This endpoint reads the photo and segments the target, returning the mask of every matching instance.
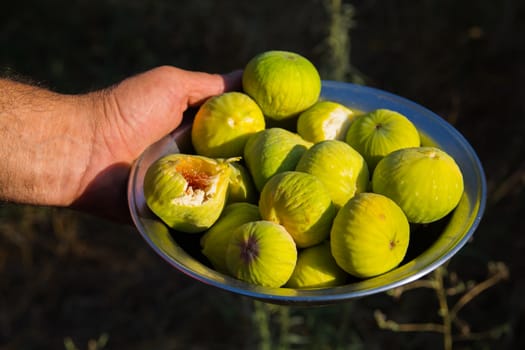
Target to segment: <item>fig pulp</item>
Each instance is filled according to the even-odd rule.
[[[231,170],[229,164],[230,160],[217,160],[206,157],[186,154],[170,154],[155,161],[147,170],[144,180],[144,194],[146,203],[153,213],[159,217],[162,221],[175,230],[189,233],[206,231],[218,219],[226,201]]]

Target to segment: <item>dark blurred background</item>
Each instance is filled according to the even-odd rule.
[[[525,2],[516,0],[491,0],[357,1],[326,0],[188,1],[87,0],[7,1],[0,6],[0,74],[20,77],[63,93],[80,93],[113,84],[130,75],[164,64],[211,72],[225,72],[243,67],[253,55],[268,49],[284,49],[304,54],[320,69],[323,78],[369,85],[401,95],[433,110],[456,127],[476,149],[486,171],[489,196],[484,218],[473,238],[442,270],[426,277],[424,281],[443,282],[438,290],[420,282],[408,290],[393,291],[333,306],[305,308],[268,305],[235,296],[189,279],[171,268],[150,250],[134,229],[64,209],[0,204],[0,349],[443,349],[443,334],[431,326],[442,322],[438,293],[443,292],[451,309],[460,301],[452,327],[454,349],[525,349],[525,285],[524,272],[525,228],[521,215],[525,215],[525,20]],[[380,321],[382,313],[392,322],[386,330]]]

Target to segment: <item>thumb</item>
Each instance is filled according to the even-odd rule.
[[[199,105],[210,97],[220,94],[224,92],[241,88],[242,71],[238,70],[227,74],[211,74],[203,72],[190,71],[170,66],[161,66],[129,78],[120,83],[111,92],[114,109],[112,116],[118,116],[117,121],[122,125],[121,129],[127,139],[136,139],[136,133],[141,134],[141,141],[132,145],[140,151],[145,147],[168,133],[179,125],[182,119],[183,113],[188,107]]]

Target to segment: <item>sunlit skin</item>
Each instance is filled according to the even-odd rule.
[[[0,169],[0,200],[24,204],[69,207],[114,219],[129,221],[129,216],[126,204],[126,184],[132,162],[149,146],[178,126],[186,109],[200,104],[208,98],[226,91],[239,89],[242,72],[237,71],[224,75],[188,71],[169,66],[162,66],[128,78],[112,87],[84,94],[74,95],[61,94],[43,88],[6,79],[0,79],[0,158],[2,162]]]

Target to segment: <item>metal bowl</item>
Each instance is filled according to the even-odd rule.
[[[330,288],[301,290],[286,288],[267,288],[246,283],[218,272],[209,267],[200,254],[198,235],[175,234],[146,207],[143,191],[143,181],[146,170],[156,159],[168,153],[179,152],[185,153],[191,151],[191,116],[185,117],[182,125],[169,135],[150,147],[137,159],[132,168],[129,180],[128,191],[129,208],[136,227],[149,246],[168,263],[183,273],[203,283],[241,295],[279,304],[318,305],[330,304],[389,290],[420,278],[431,272],[455,255],[469,240],[480,222],[486,204],[486,182],[482,166],[474,150],[462,135],[442,118],[425,108],[404,98],[377,89],[342,82],[324,81],[321,94],[323,99],[339,102],[362,111],[384,108],[395,110],[403,114],[411,120],[421,133],[423,145],[436,145],[451,155],[461,168],[464,178],[464,194],[457,208],[445,218],[425,228],[413,228],[425,230],[424,234],[419,235],[415,232],[411,234],[411,242],[405,260],[396,268],[379,276],[363,280],[353,279],[343,286]]]

